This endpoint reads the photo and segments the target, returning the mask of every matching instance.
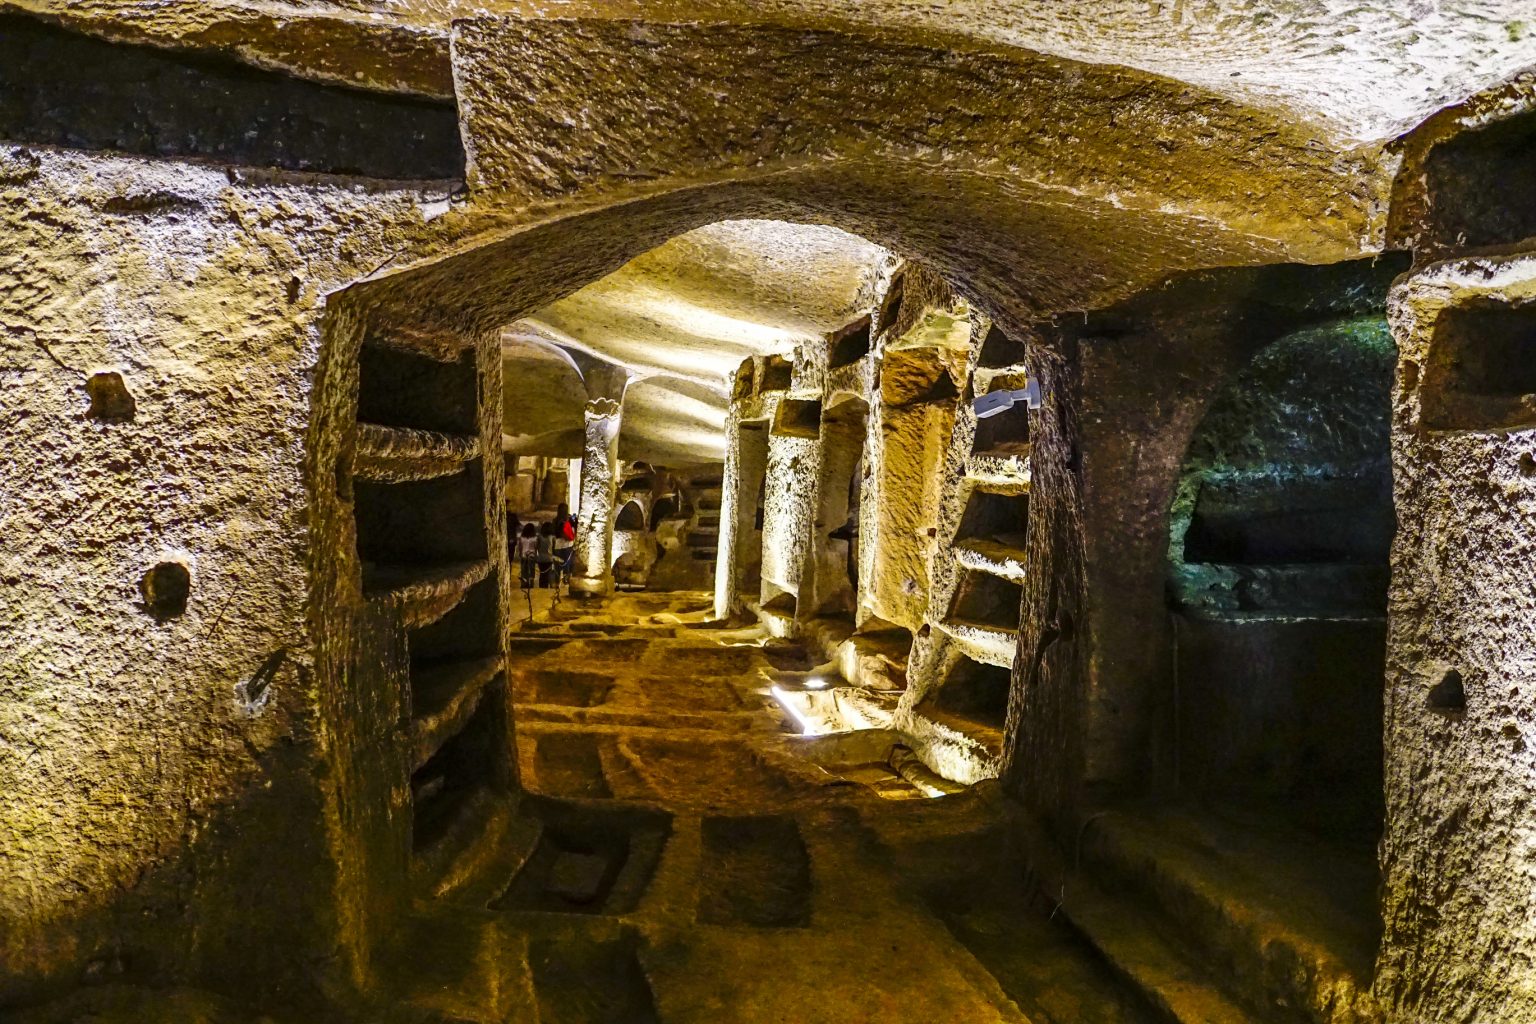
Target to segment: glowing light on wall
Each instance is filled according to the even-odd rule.
[[[799,725],[802,734],[808,736],[822,735],[823,730],[796,705],[798,697],[776,685],[769,689],[775,700],[791,717]]]

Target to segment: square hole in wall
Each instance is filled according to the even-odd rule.
[[[1023,364],[1025,359],[1025,346],[1007,335],[994,324],[982,342],[978,358],[978,365],[985,368],[1000,368]]]
[[[386,565],[426,565],[470,561],[487,557],[481,466],[476,464],[450,476],[402,483],[383,483],[359,480],[354,482],[358,552],[362,561]]]
[[[957,531],[955,540],[988,539],[1008,543],[1012,546],[1021,547],[1028,528],[1029,506],[1028,494],[997,494],[977,488],[972,491]]]
[[[467,352],[456,362],[443,362],[424,355],[377,344],[364,344],[359,357],[358,421],[366,423],[470,435],[478,433],[477,375],[473,353]]]
[[[815,439],[820,435],[822,403],[817,400],[783,399],[778,405],[772,429],[773,435]]]
[[[1429,197],[1428,226],[1434,242],[1442,248],[1501,246],[1536,236],[1536,111],[1464,132],[1432,149],[1425,162],[1425,175]]]
[[[1521,307],[1486,301],[1445,311],[1435,326],[1420,383],[1421,425],[1431,430],[1456,431],[1499,431],[1536,426],[1536,304]]]
[[[1022,602],[1022,584],[983,572],[971,571],[966,573],[952,600],[948,615],[949,619],[979,624],[1012,631],[1018,628]]]
[[[866,316],[843,328],[832,336],[829,365],[832,368],[853,364],[869,354],[871,347],[872,322],[870,317]]]
[[[793,368],[791,361],[781,356],[769,356],[764,359],[758,391],[765,392],[788,390],[792,384]]]
[[[923,709],[949,713],[1000,730],[1005,727],[1011,682],[1011,670],[960,658],[935,693],[924,702]]]
[[[408,640],[410,657],[414,670],[443,663],[493,657],[499,653],[499,591],[497,578],[490,576],[471,587],[463,599],[448,613],[433,623],[411,631]]]

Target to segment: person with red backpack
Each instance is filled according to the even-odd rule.
[[[574,521],[569,512],[569,506],[565,503],[560,503],[553,521],[554,531],[554,549],[555,563],[558,568],[559,575],[568,580],[571,572],[576,534]]]

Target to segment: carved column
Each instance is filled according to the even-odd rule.
[[[615,508],[618,483],[618,443],[622,422],[622,404],[629,377],[622,369],[604,364],[587,368],[586,381],[589,399],[584,408],[585,436],[580,479],[580,492],[575,557],[578,570],[571,578],[572,592],[597,595],[613,591],[612,558]]]

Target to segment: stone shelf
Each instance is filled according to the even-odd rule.
[[[384,482],[399,482],[430,479],[456,473],[481,453],[478,437],[399,427],[389,427],[368,423],[359,423],[354,475],[362,479]]]
[[[364,564],[364,591],[370,598],[386,597],[399,601],[402,607],[406,626],[414,629],[432,623],[454,608],[463,598],[469,588],[487,577],[491,569],[490,561],[480,560],[439,565],[409,566]]]
[[[1006,494],[1021,494],[1029,492],[1031,480],[1030,460],[1032,451],[1028,445],[1021,445],[1005,451],[979,452],[970,456],[966,463],[966,479],[977,488],[991,493]]]
[[[432,815],[436,820],[430,838],[417,837],[411,868],[413,887],[423,895],[435,895],[455,889],[455,876],[465,874],[462,865],[466,862],[476,863],[490,859],[491,851],[484,850],[486,845],[502,839],[511,831],[513,819],[510,801],[486,784],[449,797],[437,796],[437,801],[450,800],[452,806],[433,806]],[[424,812],[419,806],[414,813],[419,819]]]
[[[1017,644],[1017,630],[1002,628],[955,618],[947,618],[936,625],[939,630],[949,637],[964,655],[980,663],[1003,668],[1012,668]]]
[[[1013,582],[1023,582],[1026,570],[1026,553],[1023,546],[1024,540],[1023,536],[1004,536],[993,539],[974,538],[958,541],[952,549],[955,562],[965,569],[989,574]]]
[[[413,674],[412,685],[413,717],[411,731],[413,769],[421,767],[453,736],[458,734],[473,714],[485,689],[503,671],[503,660],[499,656],[471,661],[450,663]]]

